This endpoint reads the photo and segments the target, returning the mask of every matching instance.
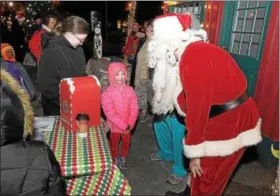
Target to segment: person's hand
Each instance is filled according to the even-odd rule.
[[[194,158],[196,159],[191,159],[190,162],[189,166],[192,174],[195,179],[197,176],[200,177],[201,177],[201,176],[203,172],[203,171],[200,164],[200,158]]]
[[[131,127],[129,125],[127,128],[123,133],[124,134],[129,134],[131,130]]]
[[[179,57],[179,52],[177,48],[174,52],[174,55],[177,61],[178,61]]]
[[[145,33],[139,32],[137,32],[136,35],[137,37],[141,38],[145,37]]]

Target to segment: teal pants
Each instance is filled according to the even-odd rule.
[[[159,146],[159,151],[156,153],[164,160],[175,162],[174,163],[172,167],[172,173],[178,176],[182,177],[186,175],[187,171],[184,166],[183,142],[183,139],[185,135],[186,131],[186,129],[184,125],[179,122],[175,115],[171,116],[166,116],[163,120],[154,122],[154,128],[157,141],[157,142]]]

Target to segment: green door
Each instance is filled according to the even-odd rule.
[[[270,13],[272,2],[270,1],[255,1],[226,1],[225,3],[223,21],[220,40],[219,44],[231,54],[238,64],[243,71],[247,79],[248,85],[248,91],[250,95],[254,94],[262,53],[264,42],[266,38],[266,34]]]

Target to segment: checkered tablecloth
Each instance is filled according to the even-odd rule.
[[[94,195],[98,195],[102,196],[107,195],[117,195],[115,196],[124,195],[130,195],[131,189],[127,181],[117,167],[114,165],[110,171],[107,171],[99,173],[95,175],[82,177],[78,178],[74,178],[66,181],[67,185],[67,195],[83,196]]]
[[[105,122],[102,118],[101,122],[101,126],[90,128],[87,138],[81,138],[75,133],[64,131],[60,125],[60,121],[59,117],[51,117],[55,119],[53,130],[45,132],[45,140],[55,154],[55,155],[61,166],[62,175],[66,177],[67,191],[67,195],[75,196],[102,195],[130,195],[131,188],[128,182],[118,168],[112,161],[109,143],[106,137],[106,133],[103,129]]]
[[[86,138],[80,138],[77,133],[66,131],[60,126],[60,122],[59,118],[56,118],[54,127],[52,132],[45,132],[45,140],[46,142],[54,152],[56,157],[59,162],[61,167],[62,175],[67,177],[72,176],[91,175],[97,173],[107,170],[111,168],[112,162],[111,154],[107,139],[105,134],[100,127],[90,127],[88,135]]]

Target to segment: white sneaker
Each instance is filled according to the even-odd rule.
[[[181,177],[174,174],[173,174],[169,175],[169,176],[166,181],[171,184],[174,185],[178,184],[183,181],[184,177]]]

